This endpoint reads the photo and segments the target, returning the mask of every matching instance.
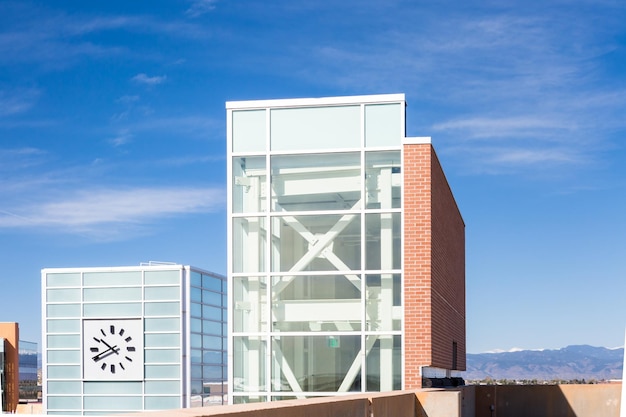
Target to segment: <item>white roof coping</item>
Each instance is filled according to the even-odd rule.
[[[289,107],[302,107],[339,105],[372,104],[398,102],[405,102],[405,93],[389,94],[372,95],[350,96],[311,98],[278,99],[262,100],[238,101],[226,101],[226,109],[241,109],[264,108]]]
[[[404,137],[402,141],[403,144],[432,144],[432,142],[431,137]]]

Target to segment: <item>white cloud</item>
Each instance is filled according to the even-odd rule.
[[[161,76],[149,76],[144,73],[140,73],[132,77],[132,81],[142,84],[151,85],[157,85],[162,83],[165,82],[165,81],[167,77],[165,75]]]
[[[115,147],[118,147],[124,145],[128,143],[132,140],[133,135],[126,129],[123,129],[114,137],[107,141]]]
[[[186,15],[190,17],[195,18],[207,13],[215,9],[215,5],[217,2],[217,0],[194,0],[189,8],[185,12]]]
[[[219,210],[224,204],[225,191],[217,188],[170,187],[158,188],[104,189],[85,190],[75,193],[72,197],[33,203],[28,206],[0,210],[0,228],[54,228],[70,233],[83,233],[94,234],[127,227],[144,225],[159,219],[196,213],[205,213]]]
[[[20,90],[8,92],[6,91],[0,90],[0,117],[13,115],[25,112],[26,111],[33,107],[38,98],[40,93],[37,89],[27,89],[25,90]]]

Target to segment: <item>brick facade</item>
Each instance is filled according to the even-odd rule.
[[[421,388],[422,384],[420,367],[427,366],[451,370],[465,370],[465,226],[433,147],[429,144],[405,144],[403,160],[404,183],[404,285],[405,337],[405,389]]]

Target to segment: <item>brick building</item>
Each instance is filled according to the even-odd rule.
[[[227,102],[228,169],[228,195],[229,401],[236,403],[335,395],[345,392],[385,391],[460,382],[460,371],[465,370],[465,256],[464,223],[429,138],[412,138],[405,135],[405,96],[401,94],[367,96]]]

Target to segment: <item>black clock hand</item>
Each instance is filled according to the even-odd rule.
[[[97,362],[97,361],[114,353],[119,355],[119,352],[120,348],[118,348],[116,344],[108,349],[92,357],[93,360]],[[107,346],[109,346],[108,343]]]

